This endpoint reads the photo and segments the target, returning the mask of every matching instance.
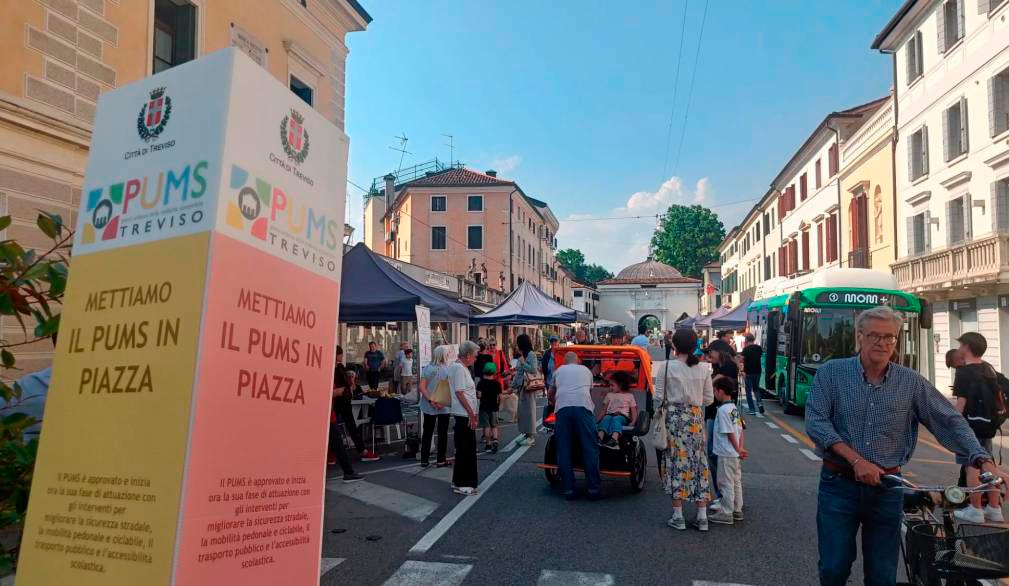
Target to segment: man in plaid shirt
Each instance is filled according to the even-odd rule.
[[[914,453],[919,423],[925,425],[941,444],[955,453],[958,461],[1009,479],[1006,473],[998,469],[954,406],[916,371],[891,362],[903,321],[899,313],[883,305],[861,312],[855,322],[859,354],[852,358],[831,360],[818,370],[806,404],[806,429],[823,461],[818,496],[817,518],[820,585],[845,585],[856,555],[855,539],[861,525],[865,585],[895,584],[897,571],[903,492],[879,485],[882,474],[898,474]]]

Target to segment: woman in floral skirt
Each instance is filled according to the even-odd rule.
[[[682,508],[684,500],[697,502],[697,518],[694,524],[701,531],[708,531],[707,504],[711,495],[711,477],[705,447],[703,408],[714,401],[710,365],[700,362],[694,354],[697,340],[696,334],[690,330],[677,330],[673,336],[672,341],[675,354],[663,369],[662,400],[667,406],[668,449],[663,452],[664,464],[663,482],[666,493],[672,497],[673,514],[666,524],[677,530],[686,530],[686,524]]]

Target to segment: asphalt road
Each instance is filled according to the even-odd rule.
[[[731,527],[714,525],[706,535],[695,530],[679,532],[665,526],[671,508],[658,480],[653,459],[649,462],[647,485],[642,493],[632,493],[624,479],[603,480],[605,500],[567,502],[547,483],[536,464],[542,461],[546,435],[541,433],[538,445],[480,457],[480,479],[485,483],[493,475],[493,485],[469,501],[450,492],[450,469],[420,469],[414,462],[389,459],[357,467],[367,475],[366,482],[343,486],[338,468],[329,484],[323,551],[323,584],[397,585],[404,584],[475,585],[548,584],[684,584],[694,586],[816,584],[815,504],[819,468],[800,417],[784,416],[775,405],[768,405],[767,417],[748,417],[746,441],[750,456],[743,468],[746,521]],[[913,461],[906,469],[910,480],[921,483],[955,483],[958,470],[949,454],[924,433]],[[502,446],[515,436],[515,426],[504,427]],[[858,561],[851,582],[862,583]]]

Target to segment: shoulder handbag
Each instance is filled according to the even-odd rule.
[[[545,388],[545,383],[543,374],[541,372],[531,373],[525,372],[523,378],[523,391],[529,393],[533,393],[542,392]]]
[[[443,406],[451,405],[451,389],[447,377],[442,376],[439,377],[434,390],[431,394],[431,400]]]
[[[663,373],[662,396],[659,406],[653,418],[647,439],[652,448],[659,452],[668,449],[668,435],[667,420],[668,404],[666,398],[666,387],[668,383],[668,372],[669,362],[667,359]]]

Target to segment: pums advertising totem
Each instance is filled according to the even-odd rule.
[[[319,583],[326,443],[336,338],[348,143],[345,135],[238,50],[226,49],[101,96],[78,217],[72,264],[17,575],[17,585],[305,585]]]

